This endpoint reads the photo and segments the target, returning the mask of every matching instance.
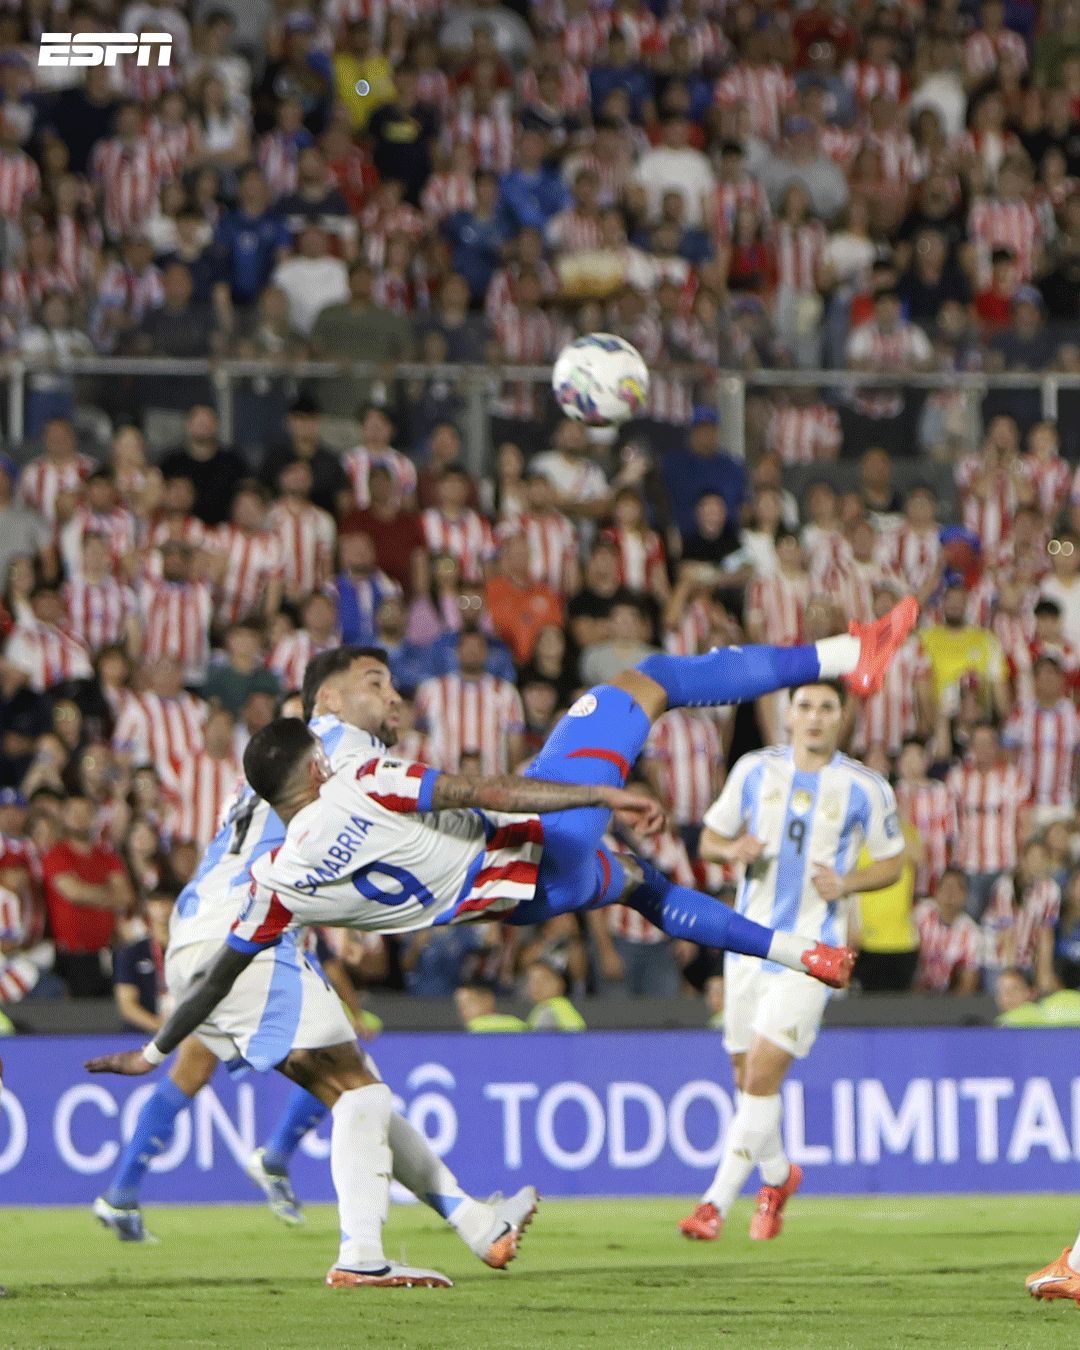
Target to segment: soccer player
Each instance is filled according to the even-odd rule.
[[[248,884],[251,864],[284,840],[285,828],[269,807],[244,786],[195,875],[179,896],[171,919],[166,971],[175,966],[180,953],[209,949],[212,955],[226,938]],[[236,1063],[235,1048],[219,1040],[192,1036],[183,1041],[173,1066],[142,1108],[108,1190],[94,1202],[93,1213],[123,1241],[148,1241],[139,1202],[140,1188],[153,1159],[169,1147],[178,1115],[210,1080],[222,1058]],[[536,1191],[531,1185],[490,1206],[466,1196],[450,1169],[433,1153],[426,1139],[399,1115],[392,1116],[389,1132],[394,1178],[446,1219],[478,1257],[495,1268],[504,1268],[516,1255],[517,1240],[536,1210]],[[339,648],[309,662],[299,706],[335,766],[385,750],[385,743],[356,722],[367,720],[355,705],[358,672],[364,670],[364,649]],[[248,1174],[266,1195],[271,1210],[287,1223],[298,1224],[303,1218],[288,1175],[288,1163],[306,1133],[321,1123],[329,1108],[297,1085],[266,1145],[255,1152],[247,1165]],[[263,1009],[263,1024],[289,1014],[289,989],[280,987]],[[392,711],[383,732],[392,741],[397,726]]]
[[[332,1108],[331,1162],[341,1221],[341,1250],[326,1279],[334,1287],[387,1283],[444,1286],[449,1282],[432,1271],[398,1274],[383,1254],[382,1234],[389,1184],[388,1127],[392,1094],[366,1067],[336,1001],[296,954],[295,932],[307,923],[396,933],[481,917],[533,924],[560,913],[618,901],[629,904],[669,934],[766,958],[842,988],[849,978],[854,954],[790,932],[773,932],[717,904],[713,898],[672,883],[645,861],[612,855],[601,843],[611,815],[649,833],[663,818],[653,798],[621,788],[655,720],[668,708],[750,700],[777,688],[844,676],[864,695],[879,688],[888,662],[914,626],[918,606],[907,600],[878,623],[806,647],[729,649],[686,658],[657,654],[581,697],[557,726],[524,778],[451,775],[377,755],[332,773],[318,740],[299,719],[279,719],[253,737],[244,755],[247,780],[288,826],[284,845],[253,864],[251,895],[214,961],[178,962],[176,972],[186,989],[170,1021],[143,1050],[98,1057],[87,1064],[91,1072],[147,1073],[192,1032],[226,1038],[255,1069],[278,1068]],[[400,702],[384,663],[365,655],[361,680],[368,712],[355,720],[389,743],[394,733],[389,721]],[[294,1014],[287,1025],[267,1026],[260,1016],[273,981],[290,981]]]
[[[705,816],[700,852],[707,861],[741,863],[746,868],[736,901],[738,913],[812,941],[843,943],[847,928],[846,897],[892,885],[900,876],[904,846],[893,792],[887,781],[837,752],[844,712],[844,690],[838,683],[810,681],[794,691],[788,715],[791,747],[772,747],[743,756],[733,767],[721,795]],[[725,957],[724,1041],[731,1058],[739,1100],[719,1168],[703,1199],[679,1227],[687,1238],[713,1241],[721,1235],[724,1217],[757,1164],[763,1180],[750,1228],[751,1239],[772,1239],[781,1233],[783,1208],[802,1182],[802,1169],[786,1159],[781,1136],[781,1085],[793,1060],[806,1057],[815,1041],[828,997],[825,987],[799,972],[730,952]],[[852,866],[864,843],[873,861],[863,868]]]

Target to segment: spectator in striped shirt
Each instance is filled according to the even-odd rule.
[[[524,715],[520,696],[511,682],[487,673],[488,644],[484,634],[474,629],[462,630],[457,643],[459,672],[435,677],[421,684],[416,695],[417,729],[427,736],[432,765],[458,773],[463,755],[476,754],[480,756],[480,772],[501,774],[517,767],[524,758]]]
[[[949,867],[941,878],[935,898],[923,900],[916,905],[913,915],[919,937],[919,963],[914,986],[923,993],[969,995],[978,992],[980,972],[981,937],[978,925],[964,909],[968,898],[967,878],[961,868]]]

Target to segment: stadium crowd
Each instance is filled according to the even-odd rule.
[[[317,653],[342,642],[383,646],[407,704],[401,751],[448,769],[513,770],[531,756],[575,693],[663,647],[689,653],[727,642],[816,640],[916,593],[925,619],[878,697],[848,709],[850,750],[896,781],[910,861],[900,885],[863,902],[861,986],[942,994],[997,989],[1003,1008],[1080,981],[1080,827],[1075,810],[1080,646],[1080,419],[1043,420],[1037,387],[997,391],[977,405],[957,391],[781,389],[747,399],[746,462],[727,455],[715,398],[717,370],[1080,372],[1080,14],[1074,0],[792,5],[716,0],[440,4],[439,0],[215,0],[45,3],[0,8],[0,356],[26,360],[25,439],[0,458],[0,1000],[116,992],[126,1016],[148,1028],[159,1015],[164,923],[236,783],[243,748]],[[406,939],[332,935],[355,983],[441,996],[479,981],[506,991],[539,959],[572,991],[670,995],[716,985],[717,955],[670,942],[635,913],[618,908],[524,935],[490,926],[427,930]],[[653,371],[648,416],[603,444],[555,411],[540,385],[491,372],[489,472],[472,471],[459,381],[398,378],[397,362],[542,366],[574,332],[616,331],[638,345]],[[734,754],[785,737],[782,696],[748,709],[666,714],[639,769],[670,810],[670,829],[645,845],[659,866],[730,899],[733,876],[698,858],[699,825]],[[233,446],[223,443],[208,377],[72,378],[64,359],[89,356],[258,357],[277,364],[236,390]],[[38,67],[41,31],[171,33],[171,64]],[[291,357],[377,361],[377,377],[292,380]],[[918,455],[951,473],[956,500],[927,483],[896,490],[895,460]],[[857,464],[856,489],[838,491],[835,460]]]

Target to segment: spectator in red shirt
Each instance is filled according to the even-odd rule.
[[[991,277],[989,285],[977,294],[975,300],[975,310],[985,335],[1003,331],[1010,326],[1012,299],[1018,284],[1016,261],[1013,251],[1007,248],[998,248],[993,250],[991,258]]]
[[[73,998],[106,997],[111,987],[104,954],[110,949],[117,914],[127,911],[134,901],[133,891],[122,859],[112,850],[94,842],[96,818],[94,804],[84,795],[70,796],[63,806],[64,838],[45,853],[42,863],[46,906],[56,951],[55,972],[64,980]]]
[[[374,545],[376,566],[411,596],[425,594],[430,588],[430,566],[419,513],[401,507],[390,472],[383,465],[375,464],[370,469],[368,484],[369,506],[363,509],[352,508],[339,521],[339,537],[358,532],[369,535]]]

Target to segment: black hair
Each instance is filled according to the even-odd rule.
[[[825,687],[837,694],[842,708],[846,705],[849,696],[848,691],[842,680],[830,678],[820,678],[816,679],[803,681],[791,688],[791,699],[803,688]]]
[[[320,688],[327,679],[349,669],[360,657],[367,657],[385,665],[387,658],[385,651],[377,647],[343,646],[320,654],[313,658],[306,668],[301,690],[304,718],[309,721],[314,714],[314,707]]]
[[[1034,606],[1033,613],[1035,618],[1044,617],[1060,618],[1062,613],[1061,606],[1055,601],[1047,597],[1043,597]]]
[[[316,743],[316,739],[302,720],[295,718],[278,718],[256,732],[247,745],[243,758],[244,773],[248,783],[257,794],[272,805],[278,800],[297,766]]]

